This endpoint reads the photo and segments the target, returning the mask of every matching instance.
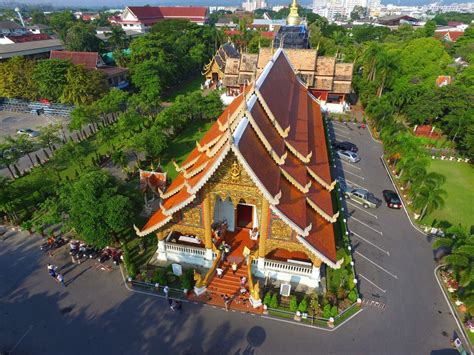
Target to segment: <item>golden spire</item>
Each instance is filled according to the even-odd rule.
[[[292,3],[290,7],[290,12],[287,18],[287,24],[295,26],[300,24],[301,20],[301,19],[298,14],[298,5],[296,0],[292,0]]]

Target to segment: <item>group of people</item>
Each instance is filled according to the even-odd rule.
[[[58,267],[48,263],[47,267],[48,271],[48,274],[59,283],[63,286],[66,287],[68,286],[65,284],[63,275],[57,272]]]

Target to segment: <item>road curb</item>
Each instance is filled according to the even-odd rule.
[[[472,354],[472,350],[471,343],[470,343],[468,335],[466,333],[461,321],[460,321],[456,312],[453,308],[453,307],[448,297],[439,277],[438,273],[439,269],[444,265],[438,265],[434,270],[434,275],[437,282],[447,303],[452,315],[456,322],[458,326],[470,353]]]
[[[381,154],[380,159],[387,173],[392,184],[400,197],[404,211],[407,216],[410,223],[414,229],[426,236],[426,232],[422,231],[415,223],[414,224],[411,217],[407,210],[404,200],[403,196],[400,192],[392,177],[392,175],[387,166],[384,159],[383,154],[382,156]]]

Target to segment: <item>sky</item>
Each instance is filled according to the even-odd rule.
[[[227,6],[236,6],[241,4],[242,0],[163,0],[159,1],[153,0],[45,0],[19,0],[19,3],[26,4],[36,4],[40,3],[45,4],[50,4],[58,6],[76,6],[95,7],[106,6],[114,8],[123,8],[127,5],[168,5],[166,6],[179,5],[206,6],[214,6],[218,5]],[[429,0],[382,0],[382,3],[393,3],[403,5],[419,5],[434,2]],[[277,5],[290,3],[290,0],[269,0],[269,5]],[[313,0],[297,0],[302,5],[310,5]],[[444,1],[444,3],[457,2],[467,2],[468,0]]]

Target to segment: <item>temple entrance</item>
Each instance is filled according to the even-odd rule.
[[[213,72],[212,75],[212,79],[214,82],[218,82],[219,81],[219,77],[217,72]]]
[[[237,227],[242,228],[249,228],[247,229],[253,228],[253,206],[240,203],[237,206]]]
[[[235,231],[235,217],[233,204],[229,197],[223,201],[218,195],[216,201],[214,211],[214,218],[213,222],[218,223],[226,221],[227,223],[227,230],[231,232]]]

